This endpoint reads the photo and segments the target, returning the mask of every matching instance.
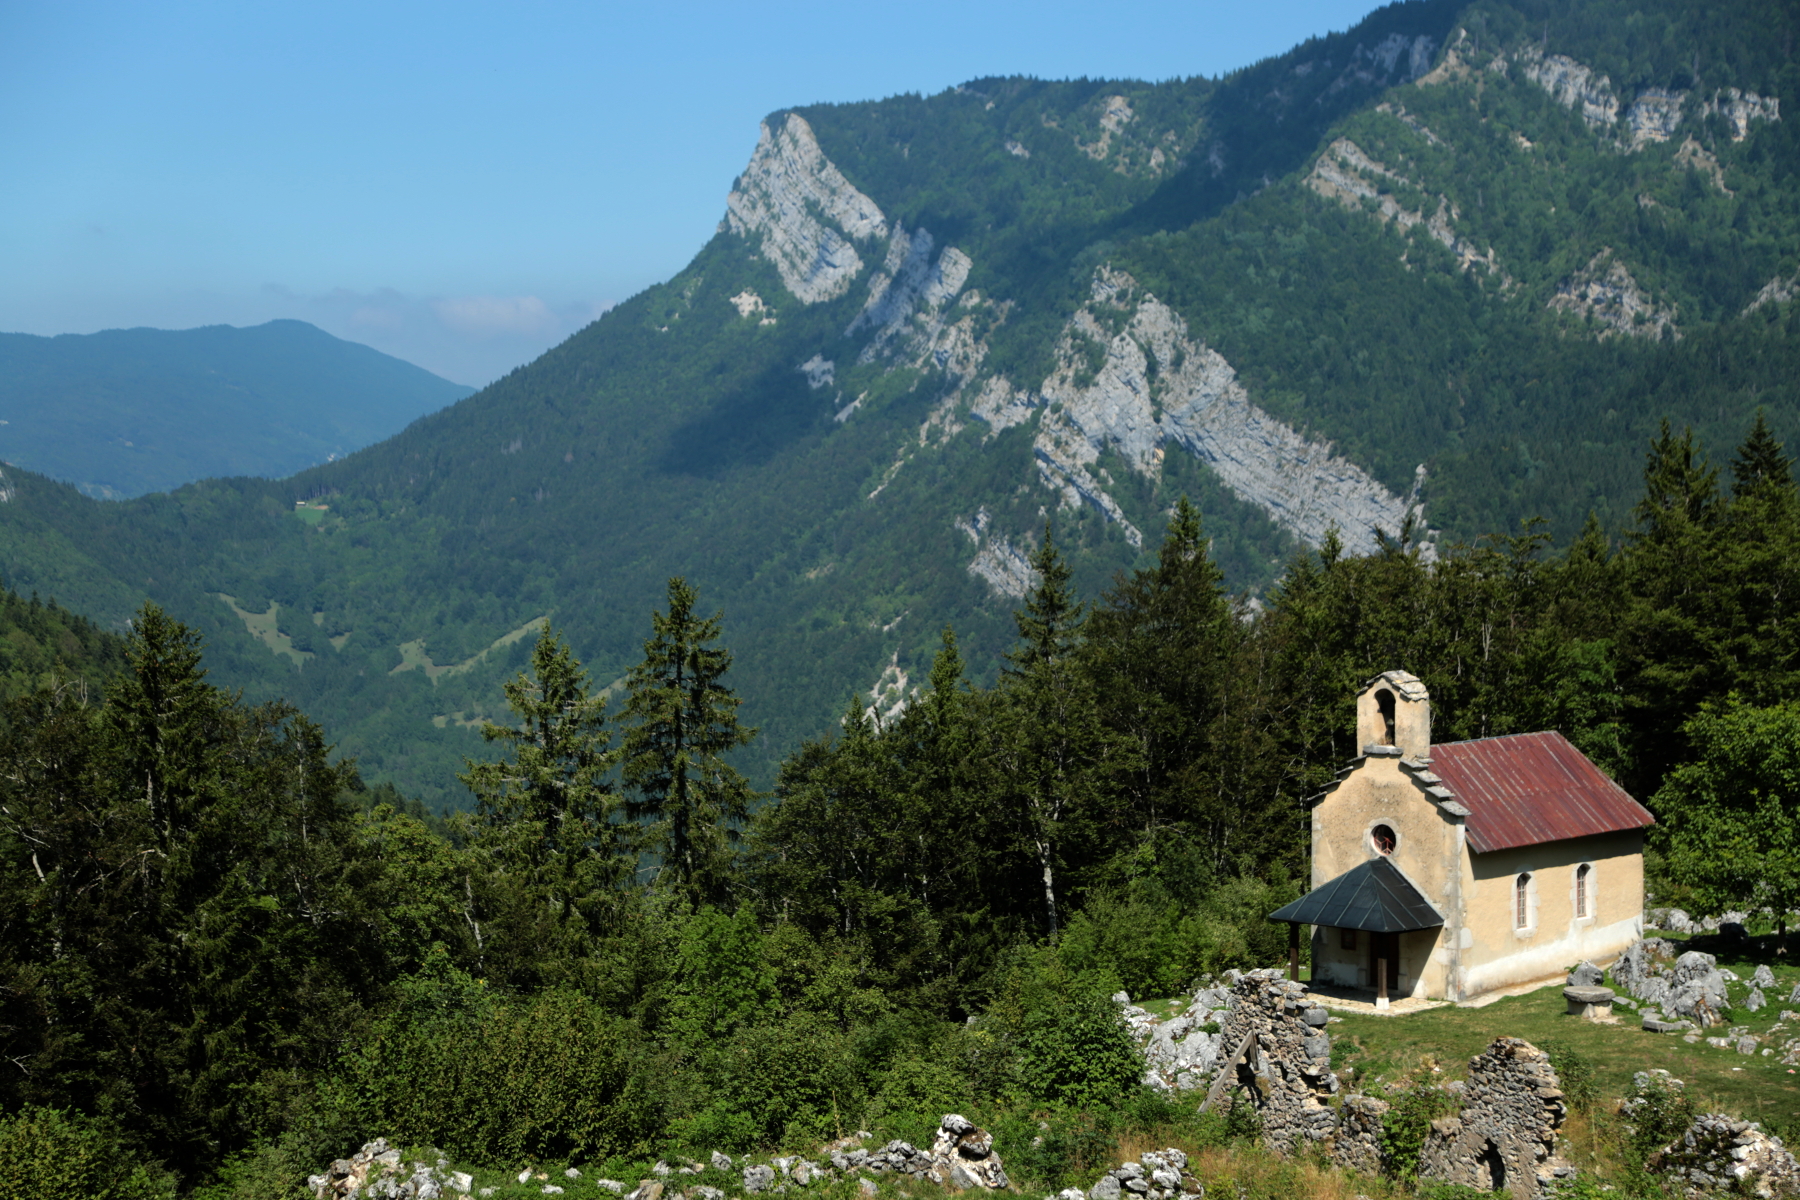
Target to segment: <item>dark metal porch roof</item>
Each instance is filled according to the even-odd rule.
[[[1445,920],[1389,860],[1383,856],[1364,863],[1331,880],[1297,900],[1268,915],[1270,920],[1383,933],[1395,933],[1441,927]]]

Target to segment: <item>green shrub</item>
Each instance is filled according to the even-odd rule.
[[[1219,1146],[1254,1141],[1261,1133],[1260,1115],[1254,1105],[1238,1093],[1232,1092],[1226,1107],[1197,1114],[1191,1125],[1193,1142],[1200,1147]]]
[[[798,1012],[776,1023],[740,1029],[731,1037],[710,1042],[683,1072],[702,1085],[698,1095],[689,1097],[698,1114],[679,1125],[680,1136],[697,1150],[728,1146],[735,1151],[767,1146],[807,1147],[840,1135],[861,1111],[864,1094],[850,1037],[820,1013]],[[721,1139],[709,1146],[701,1143],[703,1135]]]
[[[473,1007],[449,1005],[428,1013],[405,1007],[379,1022],[368,1045],[327,1089],[325,1103],[340,1130],[380,1129],[393,1139],[438,1145],[456,1157],[477,1161],[596,1159],[647,1145],[661,1125],[659,1112],[635,1067],[636,1049],[632,1028],[574,992],[557,990],[528,999]]]
[[[1117,1139],[1112,1114],[1106,1110],[1064,1111],[1053,1114],[1046,1120],[1033,1120],[1021,1111],[1010,1114],[994,1124],[995,1143],[1015,1187],[1030,1191],[1054,1191],[1070,1186],[1089,1187],[1101,1170],[1112,1165]]]
[[[1066,981],[1062,987],[1036,988],[1022,1016],[1018,1038],[1021,1081],[1031,1099],[1077,1106],[1118,1104],[1137,1084],[1142,1072],[1142,1060],[1117,1008],[1100,985],[1081,979]]]
[[[1559,1041],[1546,1040],[1538,1047],[1549,1055],[1552,1068],[1557,1072],[1561,1088],[1571,1109],[1583,1111],[1590,1109],[1598,1097],[1598,1086],[1594,1064],[1590,1058],[1572,1046]]]
[[[173,1180],[159,1168],[136,1161],[105,1124],[71,1113],[45,1107],[30,1107],[0,1118],[0,1200],[162,1200],[175,1196]]]
[[[1641,1170],[1651,1154],[1681,1136],[1692,1123],[1695,1115],[1694,1104],[1667,1074],[1648,1072],[1636,1077],[1637,1089],[1620,1111],[1627,1124],[1626,1154],[1628,1163]]]
[[[972,1099],[969,1080],[956,1069],[934,1060],[907,1058],[889,1068],[869,1109],[868,1118],[871,1122],[891,1121],[902,1118],[917,1118],[935,1125],[944,1113],[966,1109]]]
[[[1441,1088],[1422,1085],[1408,1088],[1398,1087],[1389,1089],[1385,1097],[1390,1107],[1382,1120],[1381,1145],[1383,1169],[1390,1177],[1407,1182],[1416,1180],[1422,1147],[1433,1119],[1454,1113],[1458,1107],[1456,1097]]]

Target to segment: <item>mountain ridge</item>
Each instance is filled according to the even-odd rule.
[[[247,327],[215,325],[175,331],[142,327],[46,337],[0,333],[0,451],[9,463],[68,480],[96,499],[124,499],[205,478],[238,475],[286,476],[383,439],[417,417],[466,397],[474,391],[372,348],[337,338],[305,322],[285,319]]]
[[[208,633],[219,676],[258,695],[283,693],[325,720],[369,772],[445,803],[459,757],[483,752],[464,723],[495,708],[498,681],[520,666],[517,643],[454,676],[405,669],[409,658],[463,664],[524,623],[548,617],[602,679],[633,663],[668,575],[688,575],[708,612],[722,606],[747,722],[764,728],[757,773],[835,719],[847,694],[923,677],[942,625],[953,624],[980,679],[1012,636],[1010,608],[1030,580],[1025,557],[1052,519],[1085,595],[1144,558],[1180,494],[1196,500],[1232,586],[1253,590],[1333,527],[1355,549],[1414,520],[1446,547],[1540,514],[1566,540],[1592,510],[1614,532],[1625,529],[1644,447],[1663,416],[1694,424],[1711,445],[1733,445],[1759,406],[1784,440],[1795,434],[1796,311],[1778,284],[1800,272],[1785,237],[1799,228],[1792,109],[1800,77],[1770,40],[1732,50],[1746,22],[1793,28],[1780,4],[1715,15],[1687,3],[1457,4],[1390,5],[1357,26],[1224,78],[1157,84],[980,79],[937,95],[773,113],[716,233],[687,266],[484,391],[374,446],[281,482],[222,480],[102,511],[18,472],[0,539],[0,570],[115,623],[148,593]],[[1614,265],[1670,319],[1639,337],[1606,323],[1627,290]],[[1592,124],[1582,99],[1604,75],[1622,113],[1658,88],[1640,123]],[[1553,53],[1588,72],[1571,105],[1538,67]],[[1767,102],[1737,140],[1730,88]],[[1718,46],[1721,60],[1701,88],[1680,72]],[[276,657],[251,617],[312,658]],[[301,498],[327,505],[313,526],[294,519]]]

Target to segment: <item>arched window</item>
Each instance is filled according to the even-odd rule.
[[[1576,918],[1585,918],[1591,915],[1590,907],[1591,903],[1590,890],[1591,867],[1585,863],[1578,866],[1575,872],[1574,908]]]
[[[1395,745],[1395,698],[1391,691],[1383,689],[1376,692],[1376,700],[1383,723],[1383,745]]]
[[[1523,930],[1529,927],[1529,889],[1531,877],[1529,873],[1522,873],[1516,878],[1514,903],[1515,913],[1515,928]]]
[[[1391,856],[1397,846],[1397,836],[1391,827],[1385,824],[1378,824],[1371,829],[1370,836],[1372,845],[1378,854],[1385,856]]]

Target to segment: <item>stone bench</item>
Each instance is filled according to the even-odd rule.
[[[1612,1021],[1612,1010],[1615,993],[1612,989],[1598,986],[1569,986],[1562,989],[1567,1005],[1567,1014],[1578,1016],[1594,1021]]]

